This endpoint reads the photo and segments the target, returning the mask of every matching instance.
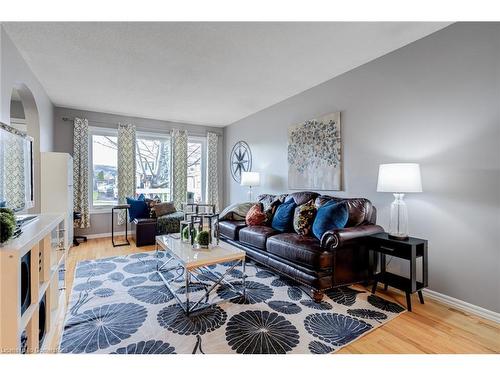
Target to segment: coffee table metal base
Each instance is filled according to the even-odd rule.
[[[170,258],[164,262],[161,266],[157,265],[156,271],[169,291],[170,291],[181,307],[187,315],[193,312],[204,309],[226,300],[233,299],[234,297],[227,299],[221,299],[213,303],[203,303],[204,300],[207,301],[210,294],[216,287],[223,284],[230,288],[235,293],[245,297],[246,293],[246,263],[244,258],[236,261],[220,276],[216,274],[207,267],[200,267],[195,269],[202,271],[204,278],[209,279],[213,284],[207,289],[202,297],[195,301],[190,301],[190,296],[189,287],[191,283],[191,277],[197,281],[201,282],[196,273],[184,267],[180,264],[170,267],[166,267],[176,258],[170,253]],[[182,268],[184,276],[185,290],[186,300],[182,301],[171,285],[171,282],[179,278],[179,276],[169,280],[164,277],[163,273]],[[241,266],[242,270],[242,275],[241,279],[242,285],[241,290],[234,286],[231,280],[225,279],[237,266]],[[156,255],[160,250],[158,244],[156,246]],[[166,253],[169,253],[168,249],[160,249]]]

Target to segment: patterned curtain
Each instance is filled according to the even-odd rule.
[[[5,180],[5,199],[7,203],[7,206],[13,209],[23,209],[26,204],[25,164],[24,151],[24,140],[22,137],[11,134],[7,134],[6,137],[5,168],[5,176],[7,177]]]
[[[89,152],[88,147],[89,143],[88,124],[88,120],[86,119],[74,118],[74,132],[73,167],[73,172],[74,184],[73,188],[74,202],[74,211],[83,214],[79,224],[79,228],[86,228],[90,227],[89,199],[88,186],[88,180],[89,176],[88,163]]]
[[[136,162],[135,158],[136,154],[136,129],[134,125],[130,124],[119,124],[118,129],[118,156],[117,160],[118,168],[118,200],[119,204],[126,204],[126,197],[135,197],[136,181]],[[125,211],[120,209],[118,216],[118,224],[121,224],[125,223]]]
[[[172,134],[173,177],[173,201],[177,210],[182,210],[182,203],[186,201],[187,187],[187,149],[188,139],[187,132],[184,130],[173,129]]]
[[[214,204],[216,208],[217,213],[219,209],[219,204],[218,197],[219,193],[218,182],[218,170],[217,166],[218,152],[218,136],[216,133],[208,132],[207,135],[207,190],[206,195],[207,199],[207,203]]]

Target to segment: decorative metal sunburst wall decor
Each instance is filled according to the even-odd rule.
[[[230,159],[230,168],[232,177],[237,183],[241,183],[241,173],[251,171],[252,163],[252,156],[251,151],[249,146],[246,142],[242,141],[238,141],[233,147],[231,152]]]

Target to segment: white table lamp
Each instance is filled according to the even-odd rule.
[[[250,203],[252,200],[252,187],[255,187],[260,185],[260,174],[257,172],[242,172],[241,177],[241,186],[245,186],[249,187],[248,193]]]
[[[406,204],[403,199],[405,193],[413,193],[422,192],[421,176],[419,164],[413,163],[394,163],[390,164],[381,164],[379,167],[377,192],[392,192],[395,198],[391,205],[391,212],[389,232],[389,237],[396,239],[403,240],[408,239],[408,212]]]

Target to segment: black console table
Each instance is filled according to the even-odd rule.
[[[428,247],[427,240],[411,237],[407,240],[402,240],[390,239],[388,233],[379,233],[366,237],[366,242],[369,249],[376,254],[379,254],[381,262],[380,272],[374,275],[374,281],[372,293],[375,293],[379,282],[384,284],[384,291],[390,286],[405,292],[408,310],[411,311],[411,294],[417,292],[419,297],[420,303],[424,303],[422,290],[428,286]],[[386,271],[386,255],[403,259],[408,260],[410,266],[408,278]],[[422,276],[421,281],[417,281],[416,269],[418,257],[422,259]],[[369,259],[373,259],[372,255]]]
[[[128,204],[121,204],[123,205],[118,205],[112,206],[111,213],[111,235],[113,248],[114,247],[130,245],[130,243],[128,239],[128,210],[131,206]],[[114,237],[114,211],[117,210],[125,210],[125,242],[117,244],[115,244]]]

